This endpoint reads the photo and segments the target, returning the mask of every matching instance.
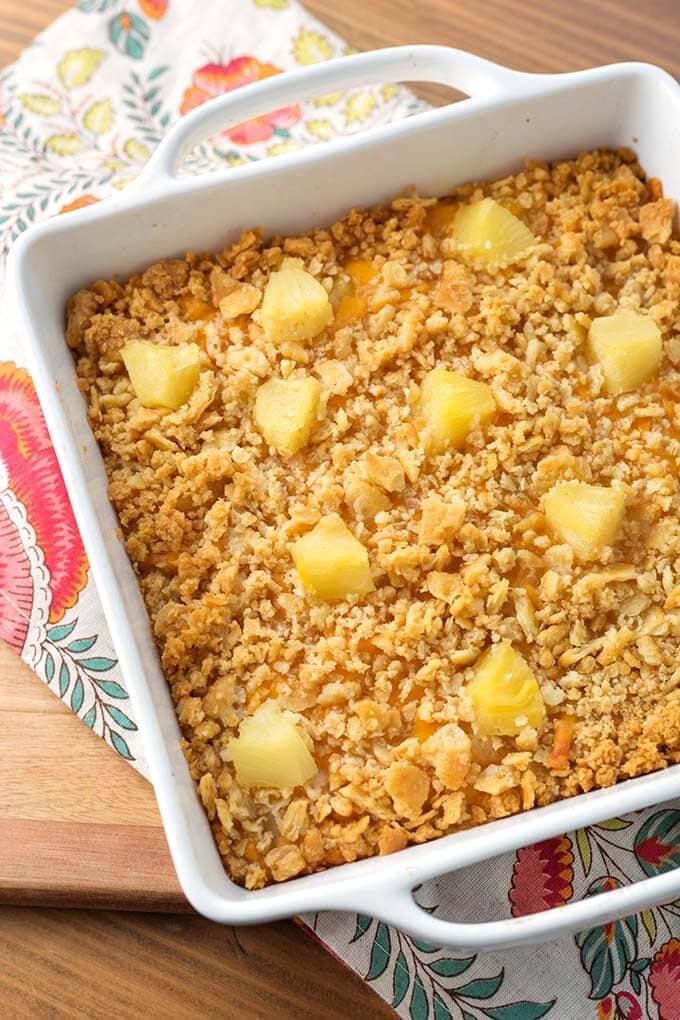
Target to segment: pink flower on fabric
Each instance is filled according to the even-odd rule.
[[[649,976],[649,982],[652,992],[652,996],[659,1010],[659,1020],[680,1020],[680,939],[670,939],[656,954],[650,967]]]
[[[256,57],[242,56],[234,59],[227,65],[210,63],[200,68],[193,74],[191,86],[185,91],[179,113],[184,114],[210,99],[228,92],[243,85],[267,78],[279,73],[281,69],[269,63],[261,63]],[[276,133],[283,134],[300,119],[301,111],[299,105],[291,105],[253,119],[221,133],[235,144],[245,145],[268,140]]]
[[[518,851],[515,862],[509,896],[514,916],[521,916],[549,909],[561,905],[572,897],[573,865],[573,855],[569,838],[564,836],[550,839]]]
[[[617,992],[615,999],[618,1013],[625,1020],[643,1020],[643,1014],[642,1009],[638,1000],[631,992],[625,991]]]
[[[0,459],[3,477],[25,510],[50,574],[50,622],[60,619],[66,609],[74,605],[87,579],[87,560],[63,480],[32,382],[26,372],[11,363],[0,363]],[[0,588],[7,602],[14,607],[14,612],[5,616],[0,612],[3,623],[0,633],[12,646],[20,649],[23,644],[31,599],[30,571],[23,547],[12,530],[14,526],[6,516],[0,516]]]
[[[28,630],[33,600],[33,587],[30,561],[19,532],[6,507],[0,502],[0,638],[19,653],[23,650]]]

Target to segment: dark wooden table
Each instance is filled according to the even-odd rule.
[[[140,908],[179,909],[182,905],[158,829],[158,817],[150,788],[65,710],[8,650],[0,648],[0,807],[8,805],[19,823],[14,830],[15,845],[25,847],[23,859],[15,853],[12,875],[7,874],[0,909],[0,1016],[11,1018],[105,1018],[114,1014],[127,1018],[267,1017],[336,1018],[389,1016],[389,1011],[371,992],[290,923],[237,930],[221,928],[187,913],[181,914],[59,909],[45,905],[46,868],[30,838],[30,821],[44,817],[45,788],[55,781],[48,751],[56,734],[72,743],[73,754],[60,781],[72,790],[67,827],[61,831],[64,902],[69,902],[69,853],[78,854],[79,811],[94,809],[81,803],[84,777],[115,774],[117,795],[102,816],[100,843],[88,848],[103,861],[110,833],[124,826],[126,839],[148,839],[154,867],[165,869],[166,885],[152,903],[143,899],[138,875],[129,877],[126,903]],[[650,0],[636,5],[626,0],[542,0],[488,0],[484,5],[467,0],[348,0],[309,0],[307,7],[359,49],[414,42],[442,43],[473,51],[502,63],[532,71],[559,71],[626,59],[654,61],[680,77],[680,8],[676,0]],[[71,4],[63,0],[0,0],[0,64],[7,64],[36,33]],[[112,860],[109,878],[120,902],[120,866]],[[3,867],[2,844],[8,841],[8,827],[0,831],[0,863]],[[441,90],[423,89],[422,94],[437,101]]]

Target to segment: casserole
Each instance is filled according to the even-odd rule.
[[[499,176],[514,169],[525,155],[550,160],[596,146],[634,146],[646,171],[662,179],[670,194],[680,194],[677,170],[680,136],[674,125],[679,89],[669,77],[655,68],[633,64],[560,76],[519,75],[462,52],[433,47],[415,47],[359,56],[268,81],[194,111],[168,135],[133,188],[102,206],[37,228],[18,243],[11,256],[10,280],[29,345],[32,367],[121,662],[142,727],[149,764],[179,878],[191,903],[209,918],[227,923],[259,922],[308,910],[339,909],[368,911],[430,942],[475,948],[542,940],[567,930],[588,926],[679,895],[680,874],[673,872],[546,913],[487,925],[446,923],[421,910],[410,895],[413,886],[430,877],[585,824],[667,799],[675,793],[678,767],[462,833],[382,859],[372,859],[250,893],[227,880],[179,747],[179,732],[132,570],[117,536],[117,521],[108,502],[103,466],[76,387],[71,357],[63,339],[63,311],[68,296],[95,276],[125,275],[165,255],[217,248],[252,224],[263,223],[268,233],[290,233],[324,225],[353,205],[370,206],[415,184],[422,194],[441,195],[462,181]],[[340,88],[398,80],[435,80],[460,87],[475,97],[458,105],[421,114],[407,122],[381,127],[367,137],[346,139],[279,160],[194,179],[174,178],[180,156],[205,136],[273,108]]]

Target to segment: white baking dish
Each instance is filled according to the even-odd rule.
[[[117,520],[107,498],[104,466],[87,422],[84,402],[77,389],[71,355],[64,342],[64,306],[71,293],[98,277],[125,276],[161,257],[221,247],[247,226],[262,225],[267,232],[294,233],[329,223],[355,205],[372,205],[416,184],[422,194],[439,195],[470,179],[495,178],[519,167],[524,156],[550,160],[595,147],[632,146],[649,174],[661,177],[668,193],[680,200],[680,88],[666,73],[652,66],[632,63],[555,76],[517,73],[460,51],[438,47],[409,47],[355,56],[273,78],[219,98],[194,111],[173,128],[133,187],[108,201],[36,227],[19,240],[10,255],[9,280],[38,390],[135,709],[173,859],[184,891],[196,909],[213,920],[233,924],[261,922],[305,912],[327,909],[368,912],[434,944],[479,949],[542,940],[680,897],[680,869],[530,917],[477,924],[448,923],[423,911],[412,898],[412,888],[425,880],[563,832],[672,798],[680,792],[680,766],[379,858],[350,864],[250,893],[228,881],[179,746],[179,731],[133,571],[116,533]],[[287,156],[195,178],[175,176],[181,157],[192,145],[223,128],[290,103],[343,88],[394,81],[440,81],[463,90],[471,99]]]

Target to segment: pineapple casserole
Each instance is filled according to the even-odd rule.
[[[551,166],[531,160],[512,178],[461,187],[440,201],[407,194],[384,207],[353,211],[326,230],[267,241],[251,230],[218,253],[163,260],[123,283],[99,280],[70,299],[67,332],[129,556],[137,573],[183,734],[184,750],[229,876],[250,889],[409,845],[680,762],[680,482],[680,240],[673,232],[674,205],[626,150],[593,152]]]

